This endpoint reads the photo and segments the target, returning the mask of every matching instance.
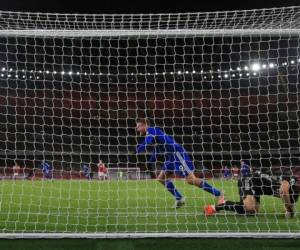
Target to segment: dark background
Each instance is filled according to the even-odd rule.
[[[238,38],[209,38],[143,39],[129,41],[125,39],[48,39],[0,38],[0,65],[20,71],[26,67],[25,81],[8,79],[6,74],[1,81],[1,102],[0,119],[1,123],[0,146],[6,157],[1,157],[0,166],[13,165],[13,160],[18,159],[23,166],[37,167],[42,160],[55,161],[56,168],[79,169],[80,162],[97,162],[99,157],[111,166],[126,166],[128,152],[132,152],[136,143],[142,139],[137,137],[134,129],[136,117],[150,117],[156,125],[164,127],[166,132],[175,136],[176,140],[184,145],[195,161],[197,168],[201,169],[204,163],[207,168],[219,167],[223,164],[235,164],[241,159],[249,159],[253,165],[260,167],[281,166],[294,166],[299,164],[299,68],[297,64],[265,71],[257,76],[211,81],[211,76],[202,74],[173,76],[154,75],[159,72],[203,70],[216,72],[220,68],[224,70],[246,65],[253,59],[260,58],[261,63],[275,62],[279,64],[292,60],[297,61],[299,56],[299,37],[278,38],[274,37]],[[297,5],[297,1],[265,1],[239,2],[235,1],[181,2],[103,1],[95,3],[86,1],[82,3],[78,2],[5,1],[1,6],[1,10],[73,13],[143,13],[188,12],[264,8]],[[87,76],[63,76],[46,75],[46,70],[87,72]],[[145,161],[145,157],[141,156],[137,159],[131,159],[130,165]],[[92,76],[101,72],[105,73],[101,76]],[[138,59],[130,58],[134,54]],[[30,69],[36,72],[30,75]],[[139,166],[145,168],[144,163]]]
[[[108,0],[92,1],[91,0],[85,1],[61,1],[57,0],[49,1],[29,0],[25,1],[19,0],[12,0],[10,1],[3,1],[2,0],[0,10],[21,11],[46,12],[71,13],[96,13],[100,14],[109,13],[111,14],[116,13],[167,13],[174,12],[178,13],[183,12],[198,12],[207,11],[230,10],[241,10],[246,9],[267,8],[291,6],[295,6],[299,5],[299,1],[293,0],[268,0],[262,1],[256,0],[248,1],[244,0],[238,1],[237,0],[219,1],[214,0],[208,1],[193,1],[189,0],[185,1],[125,1]]]

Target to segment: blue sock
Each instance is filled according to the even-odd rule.
[[[167,180],[165,184],[165,186],[170,193],[174,196],[175,196],[176,200],[179,200],[183,197],[182,196],[175,187],[172,181],[168,180]]]
[[[206,182],[204,180],[199,187],[206,191],[212,194],[217,197],[221,195],[221,192],[217,189],[216,189]]]

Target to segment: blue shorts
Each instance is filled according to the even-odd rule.
[[[176,153],[166,155],[166,160],[163,165],[162,168],[163,171],[168,172],[172,172],[177,175],[183,177],[187,177],[189,174],[194,172],[195,168],[187,153],[183,152],[174,152]]]

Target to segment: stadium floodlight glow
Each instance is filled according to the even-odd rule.
[[[275,66],[275,64],[273,63],[269,63],[269,68],[274,68]]]
[[[261,67],[259,63],[255,63],[251,65],[252,72],[253,71],[259,71]]]

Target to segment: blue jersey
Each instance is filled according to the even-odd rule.
[[[140,153],[146,151],[147,147],[147,146],[156,144],[155,145],[155,147],[150,158],[152,160],[150,161],[155,161],[157,153],[164,153],[168,158],[168,154],[173,154],[176,152],[185,152],[184,148],[176,142],[172,136],[168,135],[161,130],[160,128],[154,127],[149,127],[147,130],[147,134],[145,139],[141,144],[137,146],[136,153]]]
[[[230,173],[231,174],[229,169],[226,165],[224,168],[224,173],[223,174],[224,178],[230,177]]]
[[[157,154],[161,153],[165,155],[165,162],[163,168],[164,171],[174,171],[183,176],[187,176],[189,173],[194,171],[194,167],[188,155],[182,146],[177,143],[173,137],[163,132],[160,128],[156,127],[149,127],[145,138],[143,142],[136,147],[136,153],[146,152],[148,146],[153,145],[154,147],[149,162],[153,162],[157,160]]]
[[[44,162],[40,165],[40,167],[42,170],[42,172],[48,174],[52,169],[52,165],[50,163]]]
[[[250,166],[246,163],[243,163],[241,167],[240,172],[243,177],[246,177],[250,175],[251,174],[251,170]]]
[[[88,165],[84,164],[82,168],[83,168],[83,171],[85,175],[89,175],[90,173],[90,167]]]

